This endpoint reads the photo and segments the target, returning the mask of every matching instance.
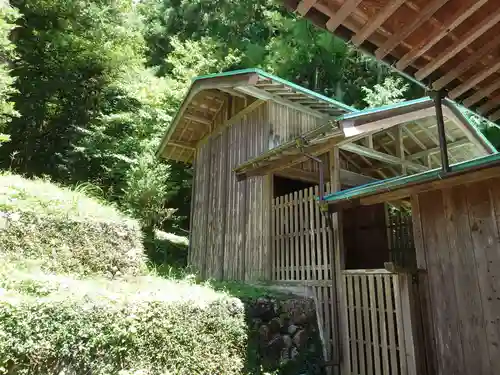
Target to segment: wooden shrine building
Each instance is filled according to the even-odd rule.
[[[447,375],[449,357],[433,360],[447,347],[451,326],[442,326],[451,319],[439,308],[449,296],[439,282],[453,287],[474,282],[477,278],[468,267],[463,274],[443,270],[449,260],[434,252],[425,269],[422,259],[428,250],[443,243],[442,233],[448,233],[447,247],[467,233],[445,223],[443,217],[436,217],[443,229],[431,225],[434,215],[445,214],[443,197],[422,198],[423,206],[416,207],[412,191],[389,199],[373,198],[379,195],[386,196],[407,183],[418,191],[421,182],[436,187],[438,180],[453,180],[456,168],[468,170],[467,160],[490,157],[497,151],[467,120],[453,102],[438,96],[403,102],[388,106],[360,111],[257,69],[249,69],[199,77],[194,80],[176,116],[167,131],[158,152],[161,157],[194,164],[189,263],[205,278],[299,285],[309,288],[316,298],[326,358],[336,374],[432,374],[442,367]],[[460,292],[446,309],[456,315],[458,298],[468,296],[467,292]],[[480,317],[473,312],[465,312],[455,323]],[[480,303],[482,296],[459,303]],[[457,267],[468,257],[453,259]],[[491,348],[493,343],[482,340],[483,348]],[[456,346],[457,355],[465,352],[462,346]],[[490,186],[488,193],[480,198],[493,197]],[[478,334],[473,328],[465,334]],[[434,207],[432,199],[442,204]]]

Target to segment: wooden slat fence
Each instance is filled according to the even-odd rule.
[[[338,332],[338,320],[336,316],[336,303],[334,283],[332,279],[331,258],[331,248],[333,241],[331,230],[328,226],[326,218],[321,212],[316,200],[319,194],[319,186],[310,188],[275,198],[272,205],[273,232],[272,241],[273,256],[272,269],[272,279],[276,281],[297,283],[310,287],[314,295],[316,305],[318,321],[324,347],[325,361],[339,363]],[[329,192],[329,183],[325,187]]]
[[[350,375],[411,375],[416,374],[416,363],[413,332],[413,328],[416,323],[411,310],[412,303],[411,298],[413,298],[411,276],[404,274],[395,274],[382,270],[359,270],[355,271],[343,271],[342,277],[345,291],[345,304],[347,323],[345,327],[348,344],[344,346],[344,373]]]
[[[332,279],[331,269],[330,248],[332,241],[332,235],[325,218],[316,202],[316,198],[319,194],[319,188],[315,186],[310,188],[279,197],[274,199],[272,208],[274,229],[272,238],[273,254],[272,279],[281,281],[328,280]],[[329,184],[326,184],[326,191],[329,191]]]

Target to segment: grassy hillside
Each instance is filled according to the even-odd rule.
[[[2,175],[0,182],[0,374],[61,375],[93,374],[98,375],[211,374],[240,374],[244,366],[246,334],[243,306],[239,300],[205,286],[195,285],[187,281],[176,281],[159,278],[147,271],[139,227],[136,222],[79,191],[72,191],[41,180],[31,181],[15,175]]]

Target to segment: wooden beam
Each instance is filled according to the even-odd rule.
[[[452,100],[458,97],[489,77],[500,69],[500,60],[494,64],[486,69],[481,71],[458,86],[449,92],[449,96]]]
[[[399,124],[415,121],[427,117],[433,116],[435,112],[433,107],[429,106],[428,108],[419,109],[393,116],[389,118],[381,118],[381,119],[357,125],[354,121],[348,119],[340,121],[341,127],[346,137],[349,137],[366,133],[384,130]]]
[[[224,92],[233,96],[239,97],[243,99],[247,99],[246,95],[239,92],[231,88],[220,88],[219,90]]]
[[[272,94],[264,90],[259,89],[255,87],[247,86],[243,87],[237,87],[236,90],[243,92],[249,95],[253,96],[262,100],[271,100],[290,108],[295,109],[301,112],[310,114],[314,116],[319,118],[323,118],[328,117],[328,115],[300,104],[294,102],[280,97]]]
[[[176,141],[169,141],[167,144],[171,146],[173,146],[190,150],[194,150],[196,149],[195,144],[186,142]]]
[[[489,120],[494,122],[498,120],[499,118],[500,120],[500,110],[497,110],[497,111],[491,114],[488,118]]]
[[[305,16],[307,13],[314,5],[319,0],[303,0],[297,5],[296,12],[298,13],[302,16]]]
[[[384,202],[397,200],[408,197],[414,194],[419,194],[427,191],[450,188],[455,186],[462,185],[469,183],[476,182],[500,176],[500,166],[496,165],[495,166],[485,167],[484,166],[477,170],[465,171],[455,175],[449,176],[448,178],[440,179],[428,182],[412,184],[384,193],[376,194],[360,198],[360,203],[363,205],[370,205]]]
[[[486,60],[486,55],[490,53],[496,49],[500,44],[500,36],[491,39],[490,41],[459,64],[433,83],[432,85],[433,89],[437,90],[441,89],[460,75],[468,70],[473,66],[478,63]]]
[[[450,0],[432,0],[415,16],[413,22],[396,32],[380,47],[375,51],[375,55],[378,59],[382,59],[386,56],[395,48],[409,36],[418,28],[424,23],[430,19],[436,11]]]
[[[482,35],[500,21],[500,10],[493,13],[470,29],[467,33],[460,37],[457,41],[447,48],[440,54],[417,72],[414,76],[419,80],[424,79],[452,58]]]
[[[373,134],[371,134],[364,138],[364,140],[365,146],[369,148],[374,148],[373,139]]]
[[[171,136],[175,131],[180,120],[183,116],[193,100],[203,91],[236,86],[255,85],[259,79],[259,75],[253,72],[251,73],[244,73],[232,76],[209,78],[197,81],[193,85],[187,95],[184,99],[179,110],[167,131],[164,135],[156,154],[159,156],[163,155],[163,150]]]
[[[222,123],[216,126],[212,132],[212,133],[208,134],[204,137],[198,142],[197,147],[199,147],[207,141],[211,137],[219,134],[225,129],[233,125],[240,120],[246,115],[253,111],[260,106],[266,102],[263,100],[256,100],[229,119]]]
[[[480,100],[489,95],[500,88],[500,79],[483,88],[479,90],[474,94],[464,100],[463,100],[462,104],[467,107],[469,107],[480,101]]]
[[[326,28],[331,32],[335,31],[342,22],[353,12],[354,12],[358,5],[362,0],[344,0],[341,6],[334,15],[334,16],[329,19],[326,24]]]
[[[185,119],[199,123],[206,125],[211,125],[213,121],[207,118],[195,115],[189,114],[185,114],[184,117]]]
[[[374,31],[378,28],[405,2],[405,0],[390,0],[385,6],[385,7],[378,12],[373,20],[368,20],[365,24],[361,30],[352,37],[351,42],[356,46],[360,45],[373,34]]]
[[[410,160],[415,160],[424,157],[426,157],[432,154],[438,153],[440,152],[440,148],[441,147],[437,146],[432,148],[412,154],[408,156],[409,161]],[[464,146],[462,145],[470,144],[470,142],[468,138],[463,138],[447,145],[448,149],[449,150],[460,147]]]
[[[340,172],[340,181],[342,185],[351,186],[358,186],[363,185],[374,182],[379,181],[378,179],[358,173],[343,169],[341,169]]]
[[[483,115],[487,114],[489,112],[499,106],[500,106],[500,95],[498,95],[490,99],[484,104],[477,108],[477,112],[478,112]]]
[[[406,126],[404,126],[403,129],[408,135],[421,149],[425,151],[427,148],[419,138]],[[429,160],[428,162],[428,166],[430,166],[432,165],[432,158],[438,165],[440,162],[438,158],[437,160],[437,157],[433,155],[430,155],[430,162],[431,164],[429,165]]]
[[[377,160],[385,162],[389,164],[399,165],[403,165],[408,168],[418,172],[427,171],[429,168],[425,166],[411,162],[402,160],[398,157],[367,148],[359,145],[350,143],[345,145],[341,146],[341,149],[360,155]]]
[[[457,27],[483,5],[489,1],[487,0],[472,0],[466,3],[465,3],[452,15],[448,18],[448,22],[443,24],[434,32],[404,55],[396,64],[396,69],[403,70],[414,61],[425,53]]]
[[[395,140],[396,146],[396,156],[402,160],[404,163],[405,159],[405,154],[404,141],[402,127],[403,126],[399,125],[394,129]],[[407,169],[405,165],[401,163],[401,173],[404,175],[408,174],[407,173]]]
[[[286,178],[303,181],[311,183],[318,184],[319,182],[319,172],[306,171],[298,168],[291,167],[278,171],[273,174]]]

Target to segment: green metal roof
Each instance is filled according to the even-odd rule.
[[[322,199],[329,204],[333,204],[352,200],[363,197],[374,195],[385,192],[394,191],[407,185],[428,182],[446,178],[461,172],[487,166],[493,163],[500,162],[500,154],[499,152],[490,155],[451,165],[451,172],[444,174],[441,168],[436,169],[412,175],[392,178],[367,184],[327,195]]]
[[[200,80],[214,78],[232,76],[242,74],[250,73],[254,73],[282,84],[290,87],[305,94],[310,95],[320,100],[325,101],[335,106],[348,112],[355,112],[358,110],[353,107],[328,97],[289,81],[269,73],[257,68],[249,68],[247,69],[243,69],[230,71],[221,73],[217,73],[199,76],[193,79],[193,83]]]

